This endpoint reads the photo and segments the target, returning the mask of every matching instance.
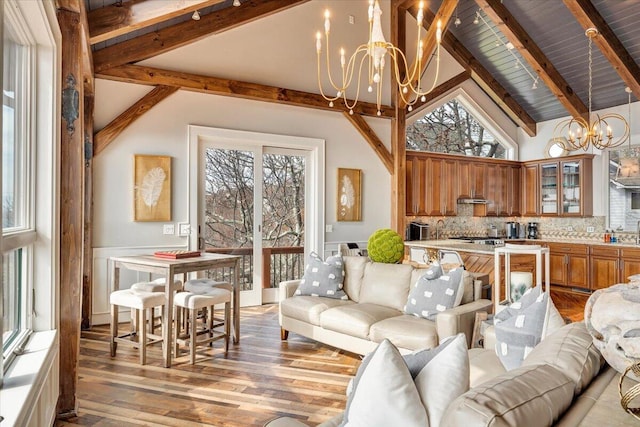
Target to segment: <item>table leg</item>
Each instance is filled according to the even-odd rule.
[[[171,367],[172,342],[173,318],[173,292],[172,288],[173,280],[173,272],[169,269],[166,274],[165,287],[165,300],[166,302],[164,306],[164,320],[167,324],[163,329],[163,338],[164,344],[163,348],[164,352],[163,358],[164,363],[164,367]]]
[[[240,267],[239,258],[235,263],[234,267],[233,294],[233,325],[234,333],[233,340],[234,344],[239,343],[240,335],[240,276],[239,271]]]

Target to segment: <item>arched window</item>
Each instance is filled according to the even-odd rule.
[[[434,109],[406,127],[406,148],[410,150],[438,152],[480,157],[498,158],[503,159],[508,158],[507,153],[509,146],[493,133],[477,118],[471,113],[464,98],[458,96]]]

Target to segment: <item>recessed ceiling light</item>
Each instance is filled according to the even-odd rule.
[[[197,10],[193,12],[192,19],[196,21],[200,20],[201,17],[198,11]]]
[[[514,49],[515,46],[510,42],[507,42],[505,46],[506,46],[506,48],[510,50]]]

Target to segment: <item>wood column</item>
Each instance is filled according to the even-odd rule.
[[[391,125],[391,153],[393,160],[393,168],[391,188],[391,228],[398,232],[401,236],[404,236],[406,208],[406,110],[402,107],[397,83],[392,72],[392,104],[396,110]],[[405,19],[406,9],[395,0],[391,4],[391,43],[404,52],[406,43],[406,24]],[[405,75],[400,75],[400,79],[404,79]]]
[[[84,203],[83,229],[84,233],[83,237],[82,304],[82,316],[81,329],[86,330],[91,327],[92,301],[92,246],[93,248],[92,235],[93,203],[93,183],[92,185],[93,171],[92,165],[93,159],[93,123],[94,101],[94,94],[88,92],[85,88],[84,103]]]
[[[57,413],[59,418],[77,416],[76,405],[77,368],[79,352],[81,309],[83,251],[83,172],[84,168],[83,91],[81,17],[79,11],[59,8],[57,14],[62,36],[62,107],[60,164],[60,257],[59,330],[60,334],[59,371],[60,394],[58,401]]]

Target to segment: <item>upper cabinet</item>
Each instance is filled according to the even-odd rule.
[[[523,184],[524,202],[524,215],[563,216],[591,216],[593,207],[592,190],[592,160],[594,156],[589,154],[584,154],[556,160],[544,160],[524,163],[524,180]]]

